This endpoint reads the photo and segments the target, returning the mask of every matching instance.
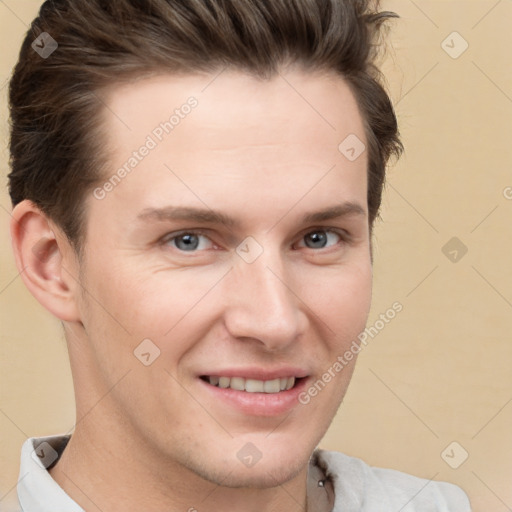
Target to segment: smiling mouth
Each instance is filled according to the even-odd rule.
[[[284,377],[266,381],[253,379],[247,379],[240,377],[210,376],[201,376],[200,378],[204,381],[213,386],[225,389],[231,389],[239,391],[244,391],[250,393],[261,393],[274,394],[289,390],[296,386],[299,381],[303,380],[302,378],[290,377]]]

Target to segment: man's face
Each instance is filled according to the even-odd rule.
[[[366,152],[352,162],[337,148],[351,133],[365,141],[363,125],[353,95],[342,78],[291,71],[265,82],[227,70],[219,76],[157,76],[108,90],[103,123],[112,170],[86,202],[88,213],[85,252],[80,272],[84,292],[78,297],[82,326],[72,329],[82,342],[69,338],[79,417],[104,397],[89,415],[102,436],[123,436],[123,444],[158,458],[164,466],[178,467],[224,486],[273,486],[298,475],[324,434],[342,400],[352,375],[354,359],[339,372],[331,369],[365,327],[371,299],[371,270],[367,199]],[[139,153],[137,164],[106,186],[102,184],[127,163],[135,150]],[[306,391],[318,381],[316,396],[305,402]],[[176,111],[172,131],[161,127]],[[330,383],[322,376],[331,368]]]

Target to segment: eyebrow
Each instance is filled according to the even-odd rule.
[[[170,206],[162,208],[149,208],[144,210],[138,215],[138,219],[145,221],[170,221],[183,220],[202,223],[207,223],[223,225],[229,227],[234,227],[237,223],[234,219],[220,212],[209,209],[205,209],[189,207],[175,207]]]
[[[239,222],[233,218],[221,212],[209,209],[196,208],[192,207],[177,207],[170,206],[162,208],[149,208],[144,210],[138,215],[138,219],[146,222],[157,221],[186,221],[222,225],[229,228],[233,228],[238,226]],[[301,220],[303,224],[322,222],[352,216],[361,216],[366,217],[366,211],[360,204],[352,202],[344,202],[318,211],[306,213]]]
[[[360,204],[351,202],[345,202],[338,205],[332,206],[320,211],[305,214],[302,219],[302,223],[311,223],[320,222],[351,216],[361,216],[366,217],[366,211]]]

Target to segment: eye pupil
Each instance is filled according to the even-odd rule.
[[[327,240],[327,236],[325,232],[321,231],[317,231],[309,234],[305,237],[306,239],[306,245],[311,248],[319,248],[325,247]]]
[[[196,250],[199,244],[199,239],[197,235],[190,234],[186,234],[180,236],[175,239],[175,246],[181,250],[189,251],[192,250]]]

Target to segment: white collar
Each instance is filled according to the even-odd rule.
[[[86,512],[76,502],[72,500],[50,475],[48,469],[62,453],[71,435],[56,435],[54,436],[27,439],[22,446],[19,478],[17,486],[18,498],[23,512],[53,512],[57,511],[76,512]]]

